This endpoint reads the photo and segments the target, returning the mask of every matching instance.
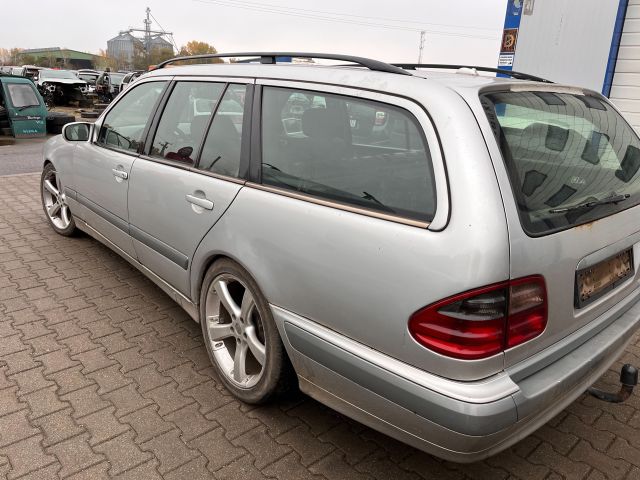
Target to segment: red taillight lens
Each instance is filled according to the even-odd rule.
[[[415,313],[409,320],[409,331],[420,344],[434,351],[450,357],[471,360],[489,357],[506,349],[530,340],[543,332],[546,326],[547,316],[546,290],[543,276],[533,276],[492,285],[460,294],[435,303]]]

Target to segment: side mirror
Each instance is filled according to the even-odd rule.
[[[80,142],[89,140],[92,124],[84,122],[75,122],[67,124],[63,127],[62,134],[66,141],[80,141]]]

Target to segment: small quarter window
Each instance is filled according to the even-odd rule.
[[[192,165],[198,150],[201,144],[213,110],[219,99],[224,89],[224,83],[202,82],[185,82],[178,82],[174,88],[163,112],[152,145],[150,155]]]
[[[246,89],[246,85],[231,84],[226,91],[217,110],[205,142],[198,166],[198,168],[222,175],[238,177],[241,152],[241,140]]]
[[[133,152],[137,152],[141,144],[143,133],[156,104],[165,86],[165,82],[148,82],[131,89],[126,94],[108,113],[100,129],[97,143],[110,147]]]
[[[271,87],[265,87],[263,98],[263,135],[262,183],[387,214],[430,222],[435,214],[436,198],[430,153],[420,127],[413,115],[402,109],[388,104],[327,93]]]

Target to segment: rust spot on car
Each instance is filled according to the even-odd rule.
[[[582,229],[591,230],[596,221],[595,220],[584,224],[582,224],[577,226],[576,229]]]

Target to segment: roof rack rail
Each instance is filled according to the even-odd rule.
[[[479,66],[460,65],[438,64],[424,64],[402,63],[395,63],[391,65],[408,70],[414,70],[419,68],[448,69],[456,70],[464,68],[474,69],[478,71],[496,73],[501,74],[522,80],[528,80],[547,83],[555,83],[547,79],[521,72],[507,70],[503,69]]]
[[[243,52],[239,53],[226,53],[206,54],[176,57],[162,62],[157,65],[155,69],[160,69],[172,63],[183,61],[202,59],[243,57],[254,57],[263,64],[275,64],[278,57],[286,57],[309,58],[332,60],[338,60],[353,63],[375,71],[405,75],[412,75],[408,71],[402,68],[379,61],[362,57],[338,54],[295,52]]]

